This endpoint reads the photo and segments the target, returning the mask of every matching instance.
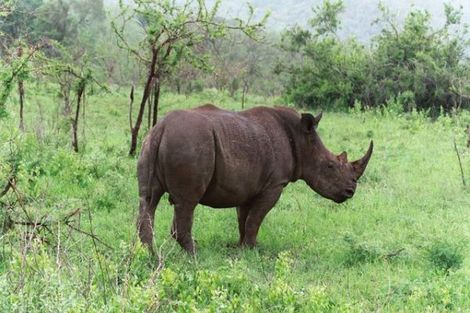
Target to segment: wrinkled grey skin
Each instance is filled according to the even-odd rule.
[[[140,206],[137,227],[141,241],[153,250],[152,242],[155,209],[162,195],[167,191],[174,206],[174,216],[171,234],[183,248],[190,253],[196,252],[191,233],[195,206],[199,203],[216,208],[237,207],[240,241],[240,245],[255,247],[258,230],[265,216],[277,202],[283,189],[289,183],[302,179],[315,191],[324,197],[340,203],[353,196],[358,179],[364,172],[373,150],[373,142],[363,158],[349,163],[345,152],[337,156],[328,151],[321,141],[316,131],[321,115],[301,114],[292,109],[281,107],[258,107],[240,112],[233,112],[220,109],[212,105],[206,105],[192,109],[172,111],[153,128],[144,141],[138,163],[138,175]]]

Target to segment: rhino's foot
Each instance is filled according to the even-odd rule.
[[[190,245],[183,247],[183,248],[187,253],[191,255],[195,255],[197,251],[196,245],[193,243],[194,244]]]
[[[242,248],[245,248],[252,249],[256,247],[256,241],[251,242],[244,240],[243,242],[239,242],[239,246]]]
[[[157,255],[154,247],[153,244],[145,244],[145,245],[147,248],[151,257],[153,258],[157,257],[155,256]]]
[[[236,242],[228,242],[224,245],[226,249],[227,248],[232,249],[240,248],[241,246],[240,242],[238,241]]]
[[[176,240],[183,250],[184,250],[190,254],[193,255],[196,253],[196,241],[194,241],[190,236],[189,238],[185,236],[183,237],[178,236],[178,235],[176,232],[172,231],[171,234],[172,237]]]
[[[196,250],[196,245],[195,241],[191,239],[187,240],[177,240],[183,250],[185,250],[188,254],[192,255],[196,254],[197,248]]]

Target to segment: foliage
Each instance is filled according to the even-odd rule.
[[[34,32],[40,36],[56,41],[66,46],[71,47],[75,45],[86,45],[88,42],[83,40],[87,33],[91,31],[95,37],[99,35],[102,30],[105,16],[103,4],[103,1],[88,0],[72,1],[56,0],[45,2],[35,13],[37,17],[34,27]],[[91,50],[89,45],[87,50]]]
[[[260,28],[262,28],[268,16],[266,15],[261,21],[252,23],[254,9],[249,5],[250,15],[246,22],[241,19],[236,19],[234,24],[220,19],[217,15],[220,5],[220,1],[216,1],[212,8],[208,9],[204,0],[195,1],[189,0],[177,5],[174,1],[142,0],[134,0],[134,7],[125,4],[120,0],[120,6],[121,12],[117,19],[111,23],[121,47],[133,55],[137,60],[145,65],[147,73],[136,121],[133,125],[131,117],[131,141],[129,155],[134,155],[137,148],[137,141],[147,103],[152,114],[152,125],[156,125],[158,112],[161,86],[169,72],[175,69],[182,59],[198,69],[208,70],[207,54],[197,53],[193,47],[207,40],[225,37],[228,30],[238,30],[250,37],[255,37]],[[142,27],[143,35],[135,45],[129,40],[126,34],[128,22],[136,22]],[[149,100],[153,92],[153,102]]]
[[[364,80],[363,68],[368,61],[363,47],[353,40],[343,42],[335,35],[340,25],[338,16],[344,8],[342,1],[331,2],[326,0],[323,5],[315,9],[315,15],[310,21],[313,32],[296,26],[283,34],[282,47],[286,50],[298,56],[298,61],[280,68],[279,71],[287,71],[289,79],[286,89],[286,96],[288,100],[300,105],[315,106],[353,105],[356,94]]]
[[[0,80],[1,84],[0,89],[0,118],[4,117],[8,113],[5,109],[5,105],[11,93],[15,83],[20,80],[22,81],[29,78],[33,69],[32,63],[37,56],[39,51],[41,48],[41,44],[31,47],[25,46],[24,42],[19,42],[19,47],[13,52],[11,52],[12,56],[8,65],[0,59]]]
[[[345,261],[346,265],[355,265],[360,263],[369,262],[373,262],[378,261],[382,254],[379,248],[369,243],[363,242],[357,242],[357,239],[350,235],[344,235],[344,241],[349,245],[349,250],[346,256]]]
[[[97,68],[96,53],[92,48],[90,43],[100,32],[100,26],[102,26],[104,14],[102,1],[96,1],[82,0],[78,1],[56,0],[43,2],[42,0],[29,0],[25,1],[9,1],[3,5],[8,9],[0,22],[0,33],[5,33],[0,38],[0,116],[5,115],[5,104],[15,84],[20,82],[23,87],[23,81],[29,78],[44,79],[44,74],[52,68],[57,68],[58,63],[69,63],[69,67],[82,66],[85,59],[92,59],[93,68]],[[86,38],[91,30],[94,34],[94,38]],[[46,64],[49,60],[53,64]]]
[[[462,253],[462,247],[457,245],[453,242],[440,240],[434,242],[429,246],[427,250],[427,254],[428,258],[431,263],[436,269],[441,271],[448,272],[451,270],[456,270],[460,268],[462,264],[464,259],[464,255]]]
[[[437,115],[441,107],[448,111],[453,108],[470,106],[468,92],[470,88],[469,63],[465,50],[470,48],[466,25],[462,24],[462,12],[447,4],[445,6],[446,22],[441,28],[433,29],[431,25],[431,18],[428,12],[414,9],[409,13],[402,28],[387,8],[380,5],[381,16],[375,22],[383,27],[381,34],[376,37],[369,49],[359,44],[353,39],[341,40],[335,35],[340,26],[339,17],[344,7],[340,0],[335,2],[327,1],[314,10],[315,14],[310,23],[311,31],[296,27],[284,33],[283,43],[284,49],[298,55],[299,61],[284,67],[290,78],[287,87],[287,99],[301,105],[316,106],[353,106],[355,100],[359,100],[366,106],[379,106],[385,104],[389,99],[396,98],[401,104],[404,110],[409,111],[413,109],[428,110]]]
[[[90,28],[94,30],[95,36],[98,34],[100,27],[96,25],[102,25],[104,14],[103,1],[81,0],[77,1],[63,0],[53,0],[49,1],[37,0],[10,0],[2,4],[4,15],[0,23],[0,31],[5,34],[0,41],[0,51],[16,40],[20,39],[25,41],[29,44],[34,44],[46,38],[60,42],[69,46],[76,44],[80,37],[80,32],[84,33]]]
[[[388,10],[381,8],[382,14],[381,21],[389,24],[376,39],[377,49],[375,56],[379,70],[373,76],[376,87],[372,85],[371,90],[377,90],[371,97],[377,104],[392,96],[397,96],[405,92],[414,94],[414,103],[417,109],[429,109],[437,114],[441,106],[448,110],[452,108],[470,105],[467,95],[469,84],[468,68],[469,64],[464,51],[469,48],[466,26],[461,24],[462,12],[446,4],[445,11],[447,20],[444,26],[438,29],[431,29],[430,17],[429,13],[417,10],[410,12],[401,31],[397,30],[397,26]]]
[[[278,34],[268,33],[260,39],[255,39],[245,36],[242,31],[230,30],[225,38],[218,38],[206,41],[196,48],[196,50],[203,50],[210,55],[209,64],[212,70],[210,72],[196,71],[188,73],[186,64],[183,63],[183,67],[176,70],[172,75],[172,79],[180,89],[187,89],[192,86],[192,82],[190,74],[203,78],[202,83],[205,88],[215,88],[221,91],[227,90],[233,98],[239,97],[240,93],[242,97],[249,91],[258,94],[273,96],[280,95],[282,87],[279,77],[273,75],[274,66],[277,59],[282,58],[283,52],[273,44],[278,41]],[[175,91],[179,89],[174,87],[173,82],[172,86]]]
[[[208,69],[207,56],[196,54],[192,47],[212,38],[219,38],[225,36],[230,29],[240,30],[248,36],[253,37],[257,36],[257,31],[264,25],[267,15],[260,22],[251,23],[252,16],[248,17],[248,23],[238,18],[235,24],[221,20],[217,17],[220,1],[216,2],[209,10],[203,1],[187,1],[180,5],[176,5],[171,1],[147,1],[135,0],[135,9],[120,2],[121,13],[112,23],[114,29],[122,48],[128,49],[137,59],[150,66],[153,49],[156,50],[158,59],[158,71],[165,72],[176,66],[182,58],[197,68]],[[127,26],[131,22],[137,22],[144,34],[136,45],[128,41],[126,36]]]
[[[5,50],[15,41],[19,39],[27,40],[28,42],[33,43],[37,42],[38,38],[33,35],[36,17],[33,13],[43,4],[43,0],[9,0],[7,1],[2,1],[0,9],[3,13],[0,20],[0,34],[3,34],[0,38],[0,55],[3,55]]]

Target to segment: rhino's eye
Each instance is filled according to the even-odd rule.
[[[329,169],[333,169],[334,167],[335,166],[331,163],[328,163],[327,166]]]

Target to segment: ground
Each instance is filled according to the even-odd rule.
[[[463,185],[454,140],[461,158],[465,178],[470,177],[470,154],[466,146],[465,127],[470,121],[470,114],[464,112],[432,120],[419,113],[400,113],[391,106],[388,110],[331,112],[326,108],[318,130],[326,146],[336,154],[346,149],[351,160],[361,157],[373,138],[375,150],[365,174],[360,180],[355,197],[339,205],[318,196],[302,182],[289,185],[261,227],[258,247],[253,250],[236,248],[238,234],[235,209],[217,210],[198,205],[195,213],[194,234],[199,250],[195,258],[186,255],[169,236],[172,208],[165,196],[156,212],[156,242],[160,257],[154,261],[136,239],[135,224],[138,202],[135,158],[127,156],[130,136],[129,131],[127,89],[89,96],[80,126],[79,153],[73,153],[70,146],[70,125],[61,116],[54,86],[31,87],[26,106],[26,135],[18,131],[17,103],[13,100],[9,106],[10,116],[0,121],[0,183],[5,182],[12,164],[16,164],[18,169],[16,188],[0,199],[4,226],[0,238],[0,311],[5,312],[141,312],[145,311],[180,312],[366,312],[433,312],[470,310],[470,251],[467,243],[470,236],[470,188]],[[240,109],[240,101],[211,90],[187,97],[166,92],[161,102],[161,115],[171,110],[209,102],[231,109]],[[251,97],[247,106],[280,104],[280,100]],[[14,224],[41,218],[46,227]],[[10,228],[4,212],[8,213],[14,225]],[[66,214],[80,210],[67,221]]]

